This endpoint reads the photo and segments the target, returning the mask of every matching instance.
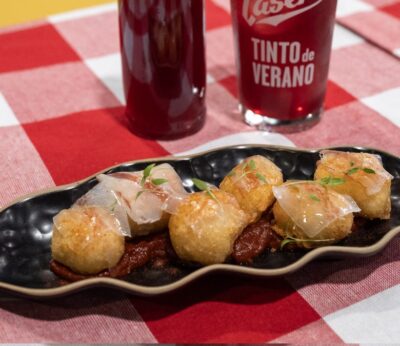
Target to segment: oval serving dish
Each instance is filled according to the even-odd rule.
[[[140,269],[121,279],[103,278],[92,278],[72,283],[64,283],[48,269],[51,256],[50,248],[52,224],[52,218],[61,210],[69,207],[96,184],[95,176],[78,182],[21,198],[0,211],[0,288],[19,295],[40,298],[54,297],[97,286],[106,286],[142,295],[155,295],[170,292],[208,273],[220,271],[267,277],[279,276],[291,273],[301,268],[311,261],[321,257],[370,256],[382,250],[400,231],[400,158],[378,150],[355,147],[328,148],[329,149],[358,152],[366,152],[381,155],[384,167],[395,177],[392,183],[392,212],[390,220],[380,221],[369,221],[353,234],[334,246],[323,247],[308,251],[267,252],[256,259],[251,267],[229,264],[221,264],[197,268],[171,267],[160,269]],[[186,157],[170,157],[125,163],[108,169],[101,173],[142,170],[150,163],[170,163],[181,177],[187,191],[195,191],[190,178],[196,178],[218,185],[222,179],[232,168],[246,157],[254,155],[262,155],[272,160],[282,169],[285,179],[312,179],[320,150],[304,150],[282,147],[255,145],[245,145],[218,149]]]

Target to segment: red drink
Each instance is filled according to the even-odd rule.
[[[235,39],[241,109],[247,123],[262,129],[297,130],[309,126],[317,121],[322,111],[326,88],[337,0],[231,0]]]
[[[205,113],[205,90],[206,82],[204,36],[204,8],[203,0],[120,0],[120,36],[124,87],[127,105],[126,113],[134,132],[147,137],[162,139],[169,139],[181,137],[195,132],[201,128],[204,123]]]

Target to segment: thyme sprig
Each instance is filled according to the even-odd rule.
[[[267,181],[266,177],[262,174],[258,172],[256,172],[257,167],[256,166],[256,162],[252,159],[243,163],[241,169],[241,173],[238,179],[236,180],[240,180],[249,174],[254,173],[257,179],[261,181],[263,183],[267,183]],[[233,171],[231,171],[228,175],[229,177],[234,176],[237,174]]]
[[[115,210],[118,204],[118,200],[116,198],[113,203],[109,206],[110,211],[113,213]]]
[[[318,198],[315,194],[311,194],[309,195],[310,199],[311,199],[317,202],[320,202],[321,201],[320,198]]]
[[[333,176],[329,176],[319,180],[319,183],[324,186],[330,186],[332,187],[341,185],[345,183],[345,179],[341,178],[331,177]],[[360,171],[362,171],[368,174],[376,174],[375,170],[368,168],[355,167],[355,163],[351,162],[350,164],[351,168],[345,172],[345,175],[350,176]]]
[[[346,175],[350,175],[348,176],[352,175],[356,173],[361,169],[357,167],[354,167],[350,169],[346,172]]]
[[[363,171],[368,174],[376,174],[376,173],[373,169],[369,168],[363,168]]]
[[[201,191],[205,191],[211,198],[217,202],[219,202],[217,198],[213,192],[209,184],[206,182],[196,178],[192,178],[192,181],[195,187]]]
[[[345,180],[341,178],[337,178],[330,176],[328,177],[326,177],[319,180],[319,183],[324,186],[337,186],[341,185],[345,183]]]
[[[246,176],[247,175],[255,171],[256,169],[256,164],[254,160],[252,160],[245,162],[242,166],[242,172],[238,179],[239,180]]]
[[[136,194],[135,200],[137,200],[144,192],[148,191],[145,186],[148,181],[154,186],[159,186],[164,184],[168,182],[168,180],[163,178],[158,178],[152,179],[151,177],[151,173],[154,167],[156,167],[156,163],[155,165],[154,163],[149,165],[143,170],[143,175],[140,182],[140,186],[143,188]]]
[[[144,169],[142,178],[140,182],[140,184],[143,188],[145,185],[146,181],[150,176],[152,169],[157,165],[155,164],[150,164]]]
[[[267,183],[267,181],[264,175],[261,174],[257,172],[256,175],[256,176],[261,182],[266,183]]]
[[[366,168],[354,167],[350,169],[346,172],[346,175],[350,175],[349,176],[356,173],[361,170],[366,173],[369,174],[376,174],[375,170],[374,170],[370,168]]]

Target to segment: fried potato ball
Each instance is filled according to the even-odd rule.
[[[275,199],[272,191],[272,187],[283,183],[283,178],[281,170],[273,162],[262,156],[256,155],[246,159],[232,170],[223,180],[220,185],[221,190],[225,191],[234,195],[240,206],[250,217],[250,222],[255,222],[260,218],[262,213],[272,205]]]
[[[304,182],[290,182],[275,188],[273,190],[277,200],[273,208],[273,213],[275,221],[274,231],[284,238],[293,238],[299,247],[312,248],[332,244],[348,236],[352,232],[353,218],[353,213],[360,210],[354,201],[351,197],[342,195],[333,190],[313,182],[302,181]]]
[[[124,236],[120,233],[117,219],[108,211],[100,207],[82,206],[61,211],[54,219],[53,233],[51,247],[52,255],[53,259],[69,268],[76,273],[88,275],[91,274],[96,274],[106,269],[111,268],[117,264],[124,253],[125,245]]]
[[[210,192],[200,192],[189,195],[178,208],[175,214],[172,215],[169,222],[169,229],[171,242],[178,256],[183,260],[199,263],[205,265],[223,263],[232,252],[234,242],[248,223],[248,218],[245,213],[240,207],[234,196],[220,190],[214,189]]]
[[[337,178],[341,179],[343,183],[332,186],[339,193],[350,195],[356,202],[361,209],[360,215],[370,219],[389,219],[391,210],[391,200],[390,200],[392,176],[384,169],[379,157],[375,155],[364,153],[352,153],[333,151],[326,151],[322,153],[322,158],[317,164],[317,168],[315,174],[315,180],[328,180],[331,178]]]
[[[276,222],[276,227],[274,227],[274,231],[284,238],[289,237],[295,238],[302,241],[297,243],[300,247],[311,248],[333,244],[342,239],[348,236],[351,232],[353,221],[353,215],[349,214],[335,221],[327,227],[317,236],[313,238],[307,237],[302,229],[296,225],[286,212],[282,208],[279,203],[274,203],[273,212]],[[307,242],[307,240],[318,240],[318,242],[312,242],[314,241]]]

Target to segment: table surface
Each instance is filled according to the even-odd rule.
[[[124,115],[117,26],[117,4],[111,3],[50,15],[44,19],[0,28],[0,203],[2,207],[17,197],[36,190],[78,180],[109,166],[125,161],[196,151],[222,145],[246,143],[277,144],[310,148],[343,145],[352,145],[374,147],[400,155],[400,0],[340,0],[324,117],[317,126],[305,132],[287,135],[256,132],[243,123],[237,110],[236,83],[228,0],[207,0],[208,117],[205,127],[194,136],[170,142],[142,140],[127,131]],[[141,298],[110,290],[97,289],[46,302],[20,300],[0,293],[0,341],[5,342],[148,343],[282,342],[289,343],[386,343],[400,341],[398,318],[400,311],[400,239],[395,239],[384,251],[374,257],[312,264],[292,275],[277,279],[253,279],[222,275],[207,277],[176,293],[155,298]],[[0,16],[4,25],[27,20],[25,15],[13,16]],[[71,1],[62,10],[78,6],[79,1]],[[82,4],[93,5],[96,0],[84,0]],[[44,9],[51,1],[40,0]],[[32,18],[39,18],[37,6]],[[49,14],[58,10],[49,5]]]

